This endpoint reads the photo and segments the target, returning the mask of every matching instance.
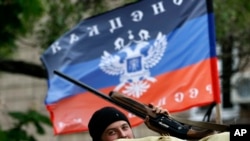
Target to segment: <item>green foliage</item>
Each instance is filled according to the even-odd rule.
[[[10,117],[11,117],[16,121],[13,127],[7,130],[2,130],[0,127],[0,140],[3,141],[18,141],[22,140],[29,141],[36,141],[34,135],[29,135],[29,134],[25,129],[24,127],[26,127],[31,124],[32,125],[35,127],[36,131],[37,134],[44,135],[45,133],[45,131],[42,125],[52,126],[50,121],[49,118],[33,110],[30,110],[25,113],[21,112],[9,112]]]
[[[0,37],[0,56],[2,57],[10,55],[11,53],[15,51],[16,47],[14,43],[14,41],[21,35],[25,35],[29,30],[30,32],[33,28],[34,22],[38,19],[39,19],[43,12],[43,7],[40,1],[41,0],[0,0],[0,18],[2,19],[0,23],[0,30],[1,28]]]
[[[243,36],[243,33],[249,35],[249,30],[250,18],[249,20],[250,12],[250,5],[249,0],[243,0],[239,1],[231,0],[224,1],[226,0],[214,0],[214,4],[216,23],[216,32],[218,40],[221,40],[222,38],[226,38],[230,35],[232,35],[236,37],[240,37],[237,39],[241,40],[241,33]]]
[[[45,49],[49,47],[52,43],[65,33],[70,30],[75,26],[82,20],[87,17],[89,17],[95,15],[100,14],[109,10],[110,10],[109,4],[106,2],[110,2],[111,1],[95,0],[85,0],[84,2],[81,0],[77,0],[74,2],[72,2],[68,0],[55,1],[47,0],[46,3],[47,11],[45,12],[49,15],[47,18],[46,22],[42,23],[39,30],[35,32],[37,36],[37,41],[40,46]],[[124,4],[134,2],[137,0],[125,0],[120,4]]]
[[[78,22],[79,22],[82,17],[83,5],[80,1],[76,1],[75,4],[68,0],[55,1],[53,0],[47,0],[46,3],[46,12],[48,16],[47,16],[45,21],[39,25],[40,27],[35,33],[37,40],[38,44],[43,48],[46,48],[53,42],[61,35],[70,29],[74,25]]]
[[[240,59],[238,66],[232,71],[237,72],[237,70],[243,70],[248,65],[250,65],[248,60],[250,52],[250,41],[249,43],[250,35],[250,5],[249,0],[242,0],[238,1],[232,0],[214,0],[214,11],[215,15],[216,33],[217,40],[218,44],[220,44],[224,50],[233,50],[237,49],[239,52],[237,55]],[[233,59],[232,55],[231,57],[231,53],[230,51],[227,53],[223,52],[223,56],[220,57],[230,57],[227,59]]]

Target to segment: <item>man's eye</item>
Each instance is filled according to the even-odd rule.
[[[108,131],[108,135],[113,135],[117,133],[113,130],[109,130],[111,131]]]
[[[130,127],[127,125],[125,125],[121,128],[124,130],[128,130]]]

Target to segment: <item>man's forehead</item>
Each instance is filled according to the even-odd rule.
[[[122,126],[128,125],[128,126],[130,125],[126,122],[128,121],[120,120],[115,122],[114,122],[107,127],[106,130],[108,130],[118,128]]]

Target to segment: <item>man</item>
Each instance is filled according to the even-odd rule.
[[[116,139],[123,138],[127,138],[131,139],[134,138],[134,135],[130,125],[129,121],[125,115],[123,113],[116,109],[112,107],[105,107],[95,112],[90,120],[89,125],[88,123],[89,132],[93,140],[94,141],[112,141]]]
[[[135,139],[134,140],[135,137],[128,119],[124,114],[115,108],[113,107],[104,107],[95,112],[92,116],[90,120],[88,125],[90,136],[92,137],[92,141],[112,141],[116,140],[123,141],[145,141],[143,140],[156,141],[160,140],[163,141],[185,141],[183,140],[175,137],[169,136],[152,136],[143,138]],[[169,113],[165,110],[161,109],[160,107],[156,107],[150,104],[149,107],[151,107],[153,112],[157,114],[167,114]],[[222,135],[218,137],[218,141],[229,141],[229,136],[228,134]],[[155,128],[150,125],[148,121],[148,118],[146,118],[144,123],[148,126],[147,127],[153,130],[158,132]],[[200,140],[201,141],[209,141],[210,137],[209,136],[205,138]]]

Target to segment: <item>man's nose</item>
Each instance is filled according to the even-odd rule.
[[[125,131],[121,130],[119,130],[119,134],[120,138],[127,138],[127,133]]]

